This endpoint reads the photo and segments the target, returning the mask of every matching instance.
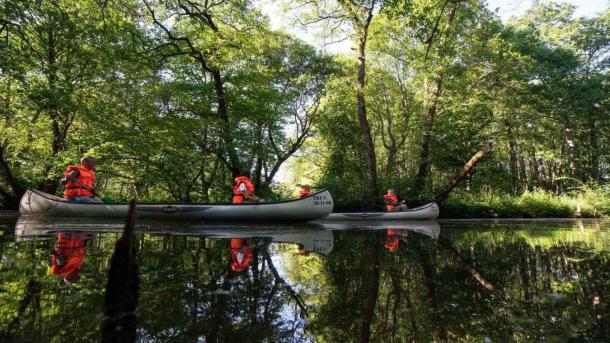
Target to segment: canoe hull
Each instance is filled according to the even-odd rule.
[[[439,206],[435,203],[430,203],[425,205],[400,212],[367,212],[345,213],[332,213],[323,220],[357,221],[381,221],[404,220],[433,220],[437,218],[439,214]]]
[[[332,197],[328,191],[322,190],[304,198],[286,201],[255,204],[224,205],[206,204],[185,205],[179,204],[137,204],[136,209],[136,217],[141,218],[179,220],[186,220],[190,219],[216,221],[304,221],[313,220],[325,217],[332,212],[333,204]],[[95,203],[91,204],[70,202],[58,197],[35,190],[28,190],[21,199],[19,212],[23,215],[30,215],[56,217],[91,217],[126,218],[130,204],[125,203],[107,204]]]

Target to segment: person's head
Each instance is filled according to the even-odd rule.
[[[303,256],[307,256],[309,255],[309,251],[306,250],[303,244],[298,244],[298,253]]]
[[[398,237],[394,235],[388,235],[388,236],[384,245],[387,250],[391,252],[393,252],[397,250],[400,242],[399,237]]]
[[[81,165],[86,168],[90,170],[94,170],[95,168],[95,158],[88,156],[86,156],[81,159]]]
[[[240,172],[239,176],[244,176],[250,178],[251,178],[251,173],[249,169],[244,169]]]
[[[249,266],[251,259],[252,259],[251,252],[247,251],[245,252],[239,251],[234,254],[232,254],[232,258],[231,269],[236,272],[241,272],[246,270]]]
[[[297,186],[304,190],[310,191],[310,187],[311,189],[310,185],[306,184],[297,184]]]
[[[394,194],[394,189],[392,188],[388,188],[387,192],[389,193],[387,194]]]

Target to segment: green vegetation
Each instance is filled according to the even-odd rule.
[[[380,197],[386,187],[392,187],[412,206],[432,200],[486,142],[491,142],[492,151],[463,179],[445,207],[447,213],[512,216],[573,216],[579,203],[583,217],[608,215],[610,163],[610,80],[608,76],[610,8],[590,18],[574,17],[574,6],[542,0],[521,17],[505,24],[480,1],[407,0],[303,1],[298,11],[276,15],[295,15],[303,25],[326,25],[326,41],[348,39],[354,44],[351,52],[331,56],[288,33],[273,30],[254,0],[192,2],[179,0],[51,1],[5,0],[0,7],[0,207],[14,209],[27,186],[60,194],[59,180],[65,168],[87,153],[98,157],[99,190],[110,199],[123,200],[136,196],[142,201],[211,202],[229,200],[233,177],[244,168],[250,169],[260,195],[273,199],[292,193],[294,185],[277,185],[277,173],[288,165],[301,174],[291,177],[331,189],[339,210],[381,208]],[[575,193],[582,183],[590,184],[595,191]]]
[[[512,217],[531,218],[566,218],[581,217],[585,218],[610,217],[610,198],[607,192],[600,189],[595,190],[590,189],[574,194],[557,195],[541,190],[526,192],[517,196],[512,195],[480,194],[475,195],[466,193],[456,194],[441,206],[441,218],[508,218]]]

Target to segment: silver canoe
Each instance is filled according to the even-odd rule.
[[[437,218],[439,214],[439,208],[435,202],[400,212],[370,212],[338,213],[332,213],[323,220],[333,220],[348,221],[352,220],[369,221],[373,220],[378,221],[401,220],[433,220]]]
[[[167,219],[191,219],[217,221],[302,221],[314,220],[325,217],[333,211],[333,198],[327,190],[322,190],[306,197],[292,200],[254,204],[160,204],[137,204],[136,209],[136,216],[140,218]],[[126,218],[129,204],[123,203],[106,204],[102,203],[76,203],[36,190],[27,190],[20,202],[20,214],[25,215],[33,215],[57,217],[93,217]]]

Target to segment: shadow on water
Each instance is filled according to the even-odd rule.
[[[137,221],[131,230],[125,230],[125,222],[104,220],[22,218],[13,224],[5,222],[0,239],[0,337],[4,341],[36,341],[40,338],[76,341],[182,341],[299,342],[374,341],[378,342],[529,341],[603,341],[609,337],[608,298],[610,291],[610,223],[606,221],[513,221],[387,222],[342,223],[320,221],[298,225],[256,225],[184,222]],[[69,277],[77,270],[81,278]]]

